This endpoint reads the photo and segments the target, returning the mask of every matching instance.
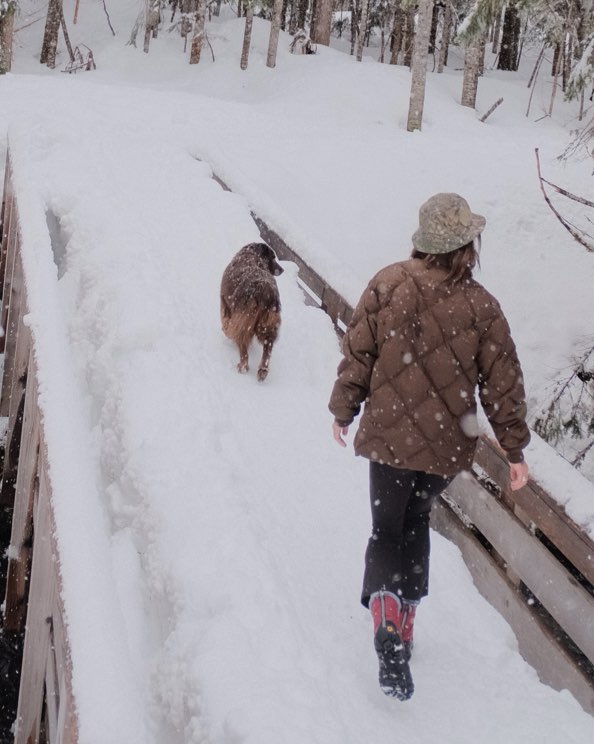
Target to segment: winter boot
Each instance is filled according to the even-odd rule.
[[[413,630],[415,615],[418,603],[405,600],[402,601],[402,616],[401,637],[403,644],[405,657],[407,661],[410,661],[413,648]]]
[[[374,625],[374,645],[379,661],[379,681],[381,689],[386,695],[395,697],[403,701],[409,699],[414,691],[413,682],[401,637],[402,621],[402,607],[399,598],[391,592],[381,591],[371,595],[369,606],[372,614]]]

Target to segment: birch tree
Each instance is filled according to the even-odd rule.
[[[453,10],[451,2],[447,1],[445,6],[438,58],[437,72],[442,73],[447,62],[448,51],[453,23]]]
[[[281,20],[283,12],[284,0],[274,0],[273,11],[267,56],[267,61],[266,63],[269,68],[274,68],[276,64],[276,60],[279,36],[281,27]]]
[[[358,62],[362,61],[363,49],[365,40],[369,7],[369,0],[362,0],[361,14],[358,31],[357,49],[356,58]]]
[[[16,0],[0,0],[0,74],[4,74],[10,71],[11,67],[14,17],[16,10]]]
[[[190,64],[195,64],[199,63],[205,34],[206,8],[207,0],[199,0],[194,25],[194,31],[190,55]]]
[[[429,42],[433,11],[433,0],[420,0],[418,7],[418,19],[412,59],[412,76],[407,125],[407,131],[420,130],[422,125],[426,80],[426,70],[428,54]]]
[[[394,22],[391,37],[391,41],[392,45],[391,50],[390,64],[398,64],[398,57],[402,48],[404,35],[406,15],[401,5],[398,1],[394,11]]]
[[[475,108],[481,59],[482,45],[480,37],[474,37],[467,45],[465,50],[464,71],[461,104],[471,108]]]
[[[243,70],[247,69],[248,65],[249,53],[250,48],[252,31],[254,10],[251,2],[246,5],[245,24],[243,43],[241,56],[240,67]]]
[[[56,65],[56,56],[58,45],[58,34],[60,30],[60,22],[62,18],[62,0],[49,0],[45,22],[45,27],[39,60],[41,64],[45,64],[53,69]]]

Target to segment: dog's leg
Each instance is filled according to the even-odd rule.
[[[248,351],[248,344],[239,343],[240,360],[237,366],[238,373],[244,373],[248,371],[249,367],[248,360],[249,362]]]
[[[268,337],[263,340],[263,351],[258,370],[257,377],[258,381],[262,382],[266,379],[268,372],[270,358],[274,341],[274,339]]]

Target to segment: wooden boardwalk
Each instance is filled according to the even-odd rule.
[[[433,526],[459,546],[480,592],[498,609],[515,631],[522,655],[537,671],[542,681],[558,689],[567,688],[590,714],[594,715],[594,542],[567,515],[556,499],[533,482],[513,495],[507,488],[507,463],[496,445],[487,438],[481,440],[473,474],[455,479],[433,511]],[[0,285],[2,289],[2,326],[6,332],[0,343],[4,358],[0,415],[8,421],[0,496],[1,506],[12,511],[12,530],[5,584],[5,602],[2,626],[6,632],[25,632],[15,744],[74,744],[77,740],[76,690],[72,690],[72,669],[60,589],[60,556],[55,542],[51,490],[43,428],[37,401],[37,375],[30,332],[23,319],[28,311],[20,249],[18,210],[11,183],[11,167],[8,161],[2,201],[2,249],[0,263]],[[295,262],[309,302],[317,303],[331,317],[338,332],[343,331],[353,312],[348,303],[265,224],[254,214],[263,239],[273,247],[281,259]]]

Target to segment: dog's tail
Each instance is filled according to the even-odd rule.
[[[246,305],[239,310],[237,309],[229,315],[222,314],[222,327],[226,336],[237,343],[240,347],[249,345],[255,335],[262,344],[265,340],[272,344],[277,336],[280,325],[280,302],[276,301],[268,305],[263,306],[255,299],[251,299]]]

